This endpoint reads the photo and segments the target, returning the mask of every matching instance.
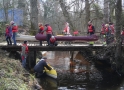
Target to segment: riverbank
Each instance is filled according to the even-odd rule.
[[[41,86],[38,86],[37,80],[35,79],[34,75],[29,73],[29,71],[25,70],[22,66],[19,60],[14,60],[16,59],[9,58],[9,53],[5,51],[1,50],[0,51],[0,90],[33,90],[39,88],[41,88],[38,90],[43,90]]]

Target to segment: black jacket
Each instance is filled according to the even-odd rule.
[[[43,72],[45,66],[48,70],[51,70],[51,67],[49,67],[44,59],[42,59],[35,65],[34,70],[36,72],[40,72],[38,73]]]

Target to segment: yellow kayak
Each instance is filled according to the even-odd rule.
[[[45,68],[46,75],[50,76],[51,77],[56,79],[57,77],[57,73],[55,69],[51,66],[49,65],[52,69],[53,70],[47,70],[49,69]]]

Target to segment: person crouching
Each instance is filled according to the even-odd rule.
[[[50,46],[57,46],[58,45],[56,41],[56,39],[53,35],[50,39]]]
[[[43,57],[34,67],[35,76],[38,78],[42,77],[44,73],[45,67],[49,70],[53,69],[49,66],[48,66],[46,62],[47,58],[45,57]]]

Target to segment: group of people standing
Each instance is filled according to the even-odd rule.
[[[6,37],[7,45],[12,45],[12,43],[11,38],[13,39],[13,44],[14,42],[13,46],[14,45],[18,45],[16,43],[16,34],[18,30],[18,27],[13,20],[12,22],[11,20],[10,24],[6,24],[5,37]]]
[[[114,24],[110,22],[108,23],[110,24],[102,24],[101,33],[100,33],[102,38],[103,44],[103,45],[107,44],[108,45],[110,43],[109,38],[111,38],[112,37],[114,41],[114,35],[115,31]]]
[[[52,27],[48,24],[47,23],[44,27],[42,23],[39,23],[39,29],[38,33],[42,35],[43,35],[46,30],[46,40],[48,44],[47,46],[57,46],[56,38],[55,38],[53,34]],[[40,46],[42,46],[42,40],[40,40]]]

